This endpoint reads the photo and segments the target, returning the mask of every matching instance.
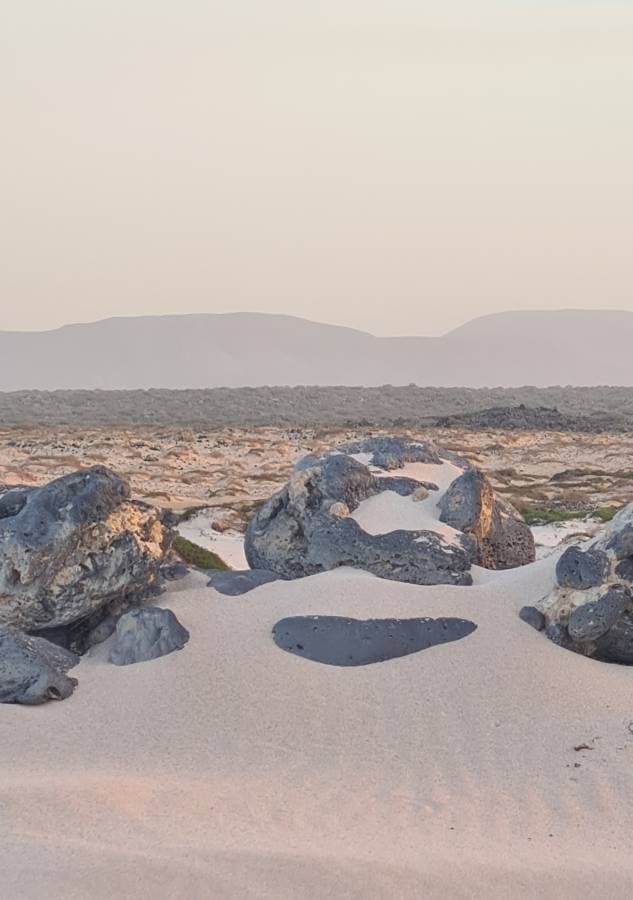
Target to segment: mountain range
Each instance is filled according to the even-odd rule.
[[[440,337],[378,337],[362,331],[280,315],[253,313],[204,314],[115,318],[40,332],[0,332],[0,390],[49,389],[80,389],[197,388],[275,385],[397,385],[495,387],[566,385],[633,385],[633,312],[602,310],[563,310],[559,311],[513,311],[476,318]]]

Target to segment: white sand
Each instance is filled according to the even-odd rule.
[[[585,518],[571,520],[532,527],[532,531],[535,541],[537,559],[544,558],[556,550],[561,544],[570,542],[579,543],[597,534],[604,529],[604,524],[598,520]]]
[[[134,898],[500,898],[629,898],[633,891],[633,757],[631,669],[606,665],[561,650],[519,620],[516,610],[546,593],[553,581],[554,556],[523,569],[490,574],[485,584],[473,587],[420,587],[378,580],[364,572],[337,571],[296,582],[267,585],[242,597],[228,598],[201,586],[174,593],[165,599],[192,633],[186,649],[160,660],[122,669],[86,657],[75,672],[81,683],[72,699],[38,708],[0,706],[0,863],[2,900]],[[330,668],[284,653],[271,641],[270,630],[279,617],[301,613],[370,616],[456,615],[472,618],[480,627],[471,637],[397,660],[355,669]],[[575,752],[574,746],[586,742],[595,749]]]
[[[177,530],[181,536],[219,555],[222,560],[233,569],[245,569],[249,568],[244,551],[244,535],[238,532],[232,531],[220,533],[211,528],[214,517],[212,512],[203,511],[190,519],[179,524]]]
[[[372,535],[383,534],[400,529],[407,530],[431,530],[442,536],[450,544],[459,543],[460,532],[439,521],[440,512],[437,506],[448,487],[455,478],[462,474],[463,470],[451,463],[445,462],[440,465],[416,463],[408,465],[391,473],[382,472],[382,477],[393,476],[414,478],[419,481],[432,482],[438,486],[439,491],[431,491],[424,501],[415,500],[410,496],[401,496],[393,491],[386,491],[362,501],[352,514],[352,518],[367,532]]]

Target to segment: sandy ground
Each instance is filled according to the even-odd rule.
[[[223,533],[216,532],[212,526],[216,516],[210,511],[204,511],[188,520],[181,522],[177,528],[178,533],[185,538],[203,547],[216,553],[230,568],[238,570],[249,568],[244,551],[244,537],[242,533],[230,530]]]
[[[490,574],[475,587],[421,587],[378,580],[365,573],[341,570],[300,581],[267,585],[239,598],[224,598],[193,575],[163,598],[192,634],[186,649],[159,660],[121,669],[105,663],[106,644],[74,670],[81,683],[72,699],[38,708],[0,707],[0,861],[3,898],[24,900],[106,898],[533,898],[629,898],[633,891],[633,710],[630,669],[602,664],[559,649],[518,619],[518,607],[543,595],[552,584],[555,555],[520,570]],[[465,639],[384,663],[352,669],[328,667],[282,652],[270,638],[271,628],[281,617],[303,613],[365,617],[462,616],[475,622],[479,628]]]

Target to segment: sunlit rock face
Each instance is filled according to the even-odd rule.
[[[246,530],[245,550],[250,567],[273,571],[286,578],[301,577],[341,566],[355,566],[380,577],[419,584],[472,584],[471,565],[477,563],[494,568],[505,568],[534,560],[534,542],[530,531],[515,511],[498,500],[484,477],[469,468],[465,461],[428,443],[408,442],[398,438],[380,437],[343,445],[324,455],[307,457],[296,466],[288,484],[259,508]],[[376,499],[388,496],[393,499],[376,508]],[[442,503],[447,496],[446,515],[450,523],[443,520]],[[442,489],[434,481],[435,476],[443,481]],[[404,470],[398,475],[389,474],[396,469]],[[459,482],[454,490],[449,482]]]
[[[440,520],[465,533],[474,537],[477,543],[477,564],[489,569],[508,569],[534,562],[535,556],[535,546],[532,532],[512,506],[496,496],[490,483],[483,473],[471,468],[453,482],[446,491],[439,504],[441,512]]]
[[[105,467],[96,467],[65,476],[39,488],[27,488],[3,493],[0,505],[0,625],[15,625],[24,630],[38,630],[65,626],[83,619],[115,600],[132,599],[145,595],[156,580],[159,568],[172,537],[170,529],[164,525],[158,510],[130,499],[130,490],[126,481]]]

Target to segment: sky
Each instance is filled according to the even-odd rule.
[[[4,0],[0,14],[0,97],[3,165],[0,170],[0,329],[42,329],[111,316],[247,310],[284,313],[361,328],[379,334],[440,334],[475,316],[508,309],[633,308],[633,2],[623,0],[223,0]]]

